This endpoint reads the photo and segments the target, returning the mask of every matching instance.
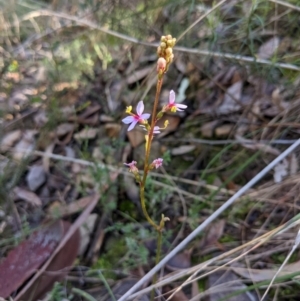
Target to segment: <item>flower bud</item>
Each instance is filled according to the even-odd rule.
[[[166,48],[165,52],[168,57],[170,57],[173,53],[172,48],[168,47],[169,48]]]
[[[167,45],[166,44],[165,42],[161,42],[160,47],[162,48],[160,49],[165,49]]]
[[[160,57],[157,61],[157,72],[161,71],[163,72],[165,70],[167,62],[166,61],[164,58]]]

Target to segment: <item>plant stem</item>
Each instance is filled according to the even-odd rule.
[[[163,78],[157,80],[156,92],[155,99],[152,112],[151,124],[151,128],[149,134],[148,140],[145,157],[144,169],[144,173],[142,181],[142,185],[146,186],[145,185],[145,184],[148,172],[149,159],[152,141],[154,128],[155,127],[156,119],[156,114],[159,98],[163,81]]]
[[[148,173],[149,159],[154,128],[156,120],[156,113],[158,104],[159,96],[160,94],[163,81],[163,78],[160,79],[158,79],[157,83],[155,99],[152,112],[151,128],[149,132],[148,142],[147,144],[145,157],[144,168],[144,172],[142,180],[140,184],[140,200],[143,212],[144,215],[149,223],[158,231],[160,226],[156,224],[151,218],[148,213],[146,208],[145,197],[145,186]]]

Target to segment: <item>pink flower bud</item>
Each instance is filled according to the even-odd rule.
[[[155,159],[152,163],[154,167],[155,166],[156,169],[160,167],[161,165],[162,167],[163,159],[161,158],[157,158],[159,159]]]
[[[166,61],[164,58],[160,57],[157,62],[157,72],[162,71],[164,71],[166,67],[167,62]]]

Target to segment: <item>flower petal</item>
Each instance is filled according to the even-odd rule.
[[[176,107],[182,109],[186,109],[187,107],[187,105],[181,104],[176,104]]]
[[[131,123],[136,119],[132,116],[129,116],[123,119],[122,120],[123,123],[127,124]]]
[[[134,120],[134,122],[133,120],[127,131],[129,131],[133,129],[138,122],[138,120]]]
[[[150,115],[149,113],[145,113],[141,115],[140,114],[140,118],[144,120],[145,120],[149,119]]]
[[[143,101],[140,101],[137,106],[136,111],[139,116],[142,115],[142,114],[144,110],[144,106]]]
[[[173,104],[175,101],[175,92],[172,90],[171,89],[169,96],[169,104]]]

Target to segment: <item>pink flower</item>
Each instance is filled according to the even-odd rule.
[[[162,158],[158,158],[158,159],[153,160],[152,164],[154,165],[156,169],[160,167],[161,166],[162,166],[163,159]]]
[[[187,108],[187,106],[182,104],[176,104],[175,101],[175,93],[172,89],[170,92],[169,98],[169,102],[167,106],[166,105],[167,110],[170,110],[171,112],[182,111]]]
[[[129,116],[123,119],[122,122],[126,124],[131,124],[128,129],[128,131],[132,130],[135,126],[136,124],[140,122],[141,123],[145,120],[147,120],[150,116],[151,115],[147,113],[143,114],[144,108],[144,106],[143,101],[140,101],[137,106],[136,110],[137,114],[132,114],[131,112],[131,116]]]
[[[135,161],[130,162],[132,163],[125,163],[123,164],[129,167],[129,171],[133,173],[134,173],[138,172],[138,168],[136,166],[137,162]]]

